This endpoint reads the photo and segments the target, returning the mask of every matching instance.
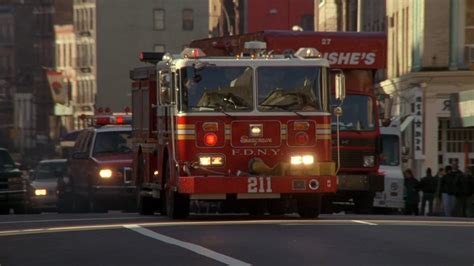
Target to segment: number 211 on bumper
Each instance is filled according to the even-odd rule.
[[[249,177],[248,180],[248,193],[272,193],[271,177]]]

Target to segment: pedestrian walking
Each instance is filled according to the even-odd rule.
[[[440,190],[441,192],[443,205],[444,215],[448,217],[452,215],[452,213],[454,202],[454,183],[455,175],[454,175],[452,166],[449,165],[445,167],[445,175],[442,177]]]
[[[443,167],[440,167],[436,175],[437,184],[436,189],[434,196],[433,205],[433,211],[434,215],[441,216],[443,215],[442,201],[441,190],[441,181],[444,175],[445,175],[445,171]]]
[[[434,196],[436,192],[438,182],[437,177],[432,176],[432,172],[430,167],[426,171],[426,176],[421,179],[419,186],[420,190],[423,192],[421,206],[421,215],[425,215],[426,205],[427,202],[428,204],[428,211],[427,215],[433,215],[433,204]]]
[[[472,173],[470,168],[466,168],[464,174],[460,171],[456,173],[454,183],[455,181],[455,203],[453,211],[453,215],[457,217],[467,217],[468,200],[470,199],[471,191],[471,184],[470,184],[472,177]]]
[[[412,169],[406,169],[404,172],[404,176],[405,198],[405,214],[408,215],[418,215],[419,193],[418,195],[419,182],[414,176],[412,171],[410,170]]]

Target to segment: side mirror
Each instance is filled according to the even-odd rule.
[[[72,154],[72,158],[74,159],[81,160],[86,159],[88,158],[88,154],[85,152],[75,152]]]
[[[402,155],[406,156],[409,155],[410,151],[409,147],[404,146],[403,145],[401,149]]]
[[[172,94],[171,77],[170,73],[166,71],[160,71],[159,74],[159,82],[160,104],[163,105],[167,105],[171,104],[172,98]]]
[[[28,173],[28,177],[30,181],[31,179],[31,181],[35,179],[35,171],[33,170],[29,170]]]
[[[345,77],[343,73],[337,73],[335,76],[335,96],[337,100],[343,101],[345,98],[346,93],[345,84]]]

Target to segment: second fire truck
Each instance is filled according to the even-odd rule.
[[[141,214],[165,213],[173,218],[184,218],[190,213],[190,200],[206,200],[231,202],[246,206],[250,213],[265,212],[284,214],[288,201],[296,202],[297,212],[303,217],[310,218],[317,217],[320,211],[321,194],[336,192],[335,163],[332,158],[329,65],[328,61],[320,57],[315,49],[302,49],[293,55],[283,56],[266,54],[259,43],[250,43],[251,52],[233,57],[206,57],[200,49],[186,49],[179,55],[155,53],[141,53],[141,60],[151,64],[134,69],[129,73],[132,80],[133,131],[133,174],[138,192],[139,210]],[[341,85],[337,87],[342,97],[345,86]],[[338,80],[342,85],[343,75]]]

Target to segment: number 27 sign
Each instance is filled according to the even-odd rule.
[[[248,179],[248,183],[247,192],[250,193],[272,193],[272,188],[271,177],[249,177]]]

